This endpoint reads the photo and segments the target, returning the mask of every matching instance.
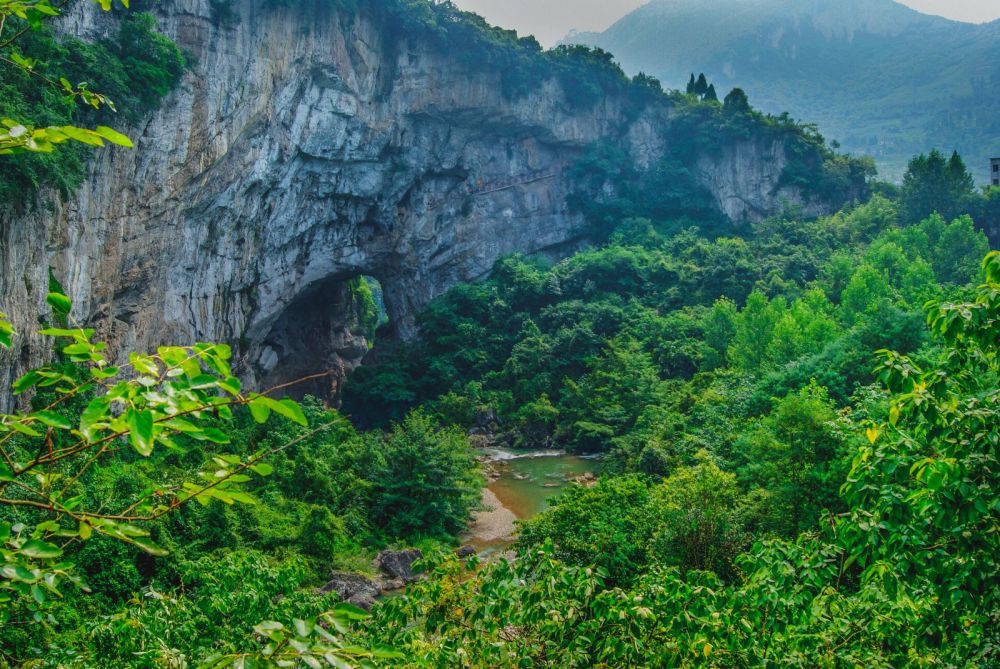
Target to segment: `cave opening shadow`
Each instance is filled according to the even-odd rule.
[[[391,329],[382,286],[376,278],[367,274],[328,277],[307,287],[287,306],[271,327],[267,335],[256,348],[255,372],[262,390],[275,389],[274,396],[289,397],[300,400],[307,396],[314,396],[333,406],[338,406],[341,392],[348,375],[359,366],[374,344],[378,332],[388,333]]]

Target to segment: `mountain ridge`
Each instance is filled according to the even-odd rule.
[[[899,179],[910,156],[936,147],[964,154],[977,177],[985,183],[989,153],[1000,153],[1000,124],[988,101],[1000,98],[1000,22],[970,24],[919,12],[891,0],[832,2],[828,0],[728,0],[705,7],[688,0],[655,1],[625,16],[603,33],[578,33],[566,40],[610,50],[630,74],[642,71],[661,79],[666,87],[682,88],[691,72],[705,72],[722,94],[736,86],[744,88],[755,105],[770,113],[788,112],[794,117],[817,122],[821,131],[850,151],[875,157],[885,177]]]

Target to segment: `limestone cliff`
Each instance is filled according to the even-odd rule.
[[[127,132],[137,142],[136,150],[99,150],[89,179],[73,198],[20,215],[0,214],[0,310],[12,314],[20,331],[29,333],[43,314],[47,270],[51,266],[75,301],[74,318],[92,326],[117,349],[148,349],[165,342],[226,341],[236,345],[241,373],[250,384],[269,385],[321,370],[335,373],[314,391],[331,392],[363,355],[367,344],[353,325],[344,281],[363,273],[381,281],[389,314],[401,337],[412,335],[414,311],[457,282],[481,278],[499,257],[512,252],[563,254],[584,242],[585,222],[566,208],[565,199],[572,188],[565,167],[597,140],[618,142],[642,165],[662,155],[671,108],[665,101],[636,111],[626,99],[608,98],[590,110],[573,110],[556,80],[540,80],[529,95],[511,100],[502,93],[499,71],[472,67],[461,53],[446,53],[418,40],[395,41],[386,34],[376,12],[341,13],[318,2],[292,10],[257,0],[234,0],[235,20],[214,21],[210,0],[168,0],[153,6],[162,29],[192,55],[195,65],[161,109]],[[777,189],[784,162],[782,146],[750,142],[698,163],[698,175],[730,217],[756,219],[778,212],[786,199],[803,203],[798,192]],[[22,336],[19,347],[0,361],[0,388],[8,387],[12,377],[48,355],[41,341]],[[96,37],[109,31],[108,19],[89,3],[79,3],[62,27],[80,36]]]

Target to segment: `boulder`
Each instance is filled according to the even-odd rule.
[[[401,590],[405,588],[406,584],[402,579],[393,579],[384,577],[380,579],[379,583],[382,593],[393,592]]]
[[[378,584],[370,578],[360,574],[344,572],[332,572],[330,580],[327,584],[320,588],[318,592],[325,593],[335,592],[343,601],[367,610],[372,607],[381,590]]]
[[[387,550],[380,552],[376,558],[377,567],[393,579],[401,580],[405,583],[410,583],[416,581],[417,577],[412,568],[412,563],[423,557],[422,552],[416,549],[397,550]]]
[[[467,558],[472,556],[476,554],[476,550],[472,547],[467,545],[459,548],[456,552],[457,557],[462,558]]]

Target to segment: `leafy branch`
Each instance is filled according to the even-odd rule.
[[[0,155],[10,155],[26,152],[48,153],[54,150],[55,145],[71,141],[97,147],[104,146],[105,141],[121,146],[132,147],[132,142],[125,135],[105,126],[89,129],[71,125],[43,127],[35,127],[29,122],[2,117],[0,121]],[[25,24],[12,35],[0,42],[0,50],[8,49],[29,31],[41,29],[44,23],[60,15],[62,9],[73,0],[66,0],[54,5],[48,0],[0,0],[0,36],[9,18],[20,20]],[[55,87],[70,97],[96,109],[105,106],[115,111],[114,102],[106,96],[90,90],[86,83],[74,85],[63,77],[54,79],[40,72],[35,60],[12,51],[8,54],[0,53],[0,62],[42,80],[48,85]],[[105,12],[112,9],[112,0],[94,0]],[[123,6],[129,8],[129,0],[121,0]]]
[[[159,448],[182,451],[182,441],[227,445],[231,438],[215,425],[232,419],[234,408],[246,406],[256,422],[263,424],[275,413],[305,428],[309,424],[300,406],[292,400],[269,397],[291,384],[285,384],[264,393],[244,393],[230,366],[231,349],[226,345],[201,344],[185,347],[160,347],[154,355],[130,354],[128,365],[113,366],[104,354],[106,344],[93,341],[94,330],[76,327],[47,327],[40,334],[58,341],[59,360],[26,373],[12,384],[16,395],[34,393],[39,409],[0,416],[0,508],[21,509],[39,519],[36,523],[0,521],[0,604],[18,594],[41,607],[49,594],[57,596],[62,579],[86,587],[70,573],[72,566],[62,560],[66,543],[89,540],[95,532],[136,546],[153,556],[166,554],[139,524],[153,522],[191,502],[256,503],[241,485],[273,471],[265,460],[337,425],[337,421],[321,425],[282,444],[245,457],[229,454],[214,455],[193,480],[156,485],[129,500],[123,510],[86,509],[83,499],[85,475],[97,461],[128,448],[147,459]],[[56,282],[47,300],[58,323],[68,323],[72,306]],[[16,333],[5,315],[0,314],[0,346],[9,347]]]

